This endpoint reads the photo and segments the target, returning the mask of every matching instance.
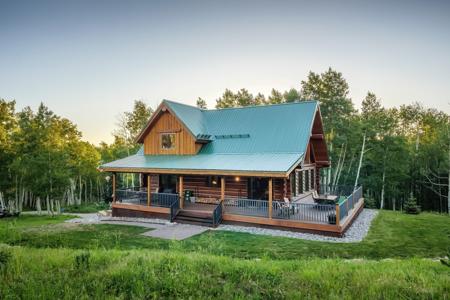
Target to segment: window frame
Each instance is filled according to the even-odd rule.
[[[161,150],[168,151],[166,150],[171,150],[175,149],[176,145],[176,133],[169,132],[165,132],[160,134],[160,146]],[[164,147],[164,137],[166,136],[170,136],[174,138],[172,139],[171,137],[171,147],[167,148],[168,147]]]

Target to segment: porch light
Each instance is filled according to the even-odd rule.
[[[108,183],[110,179],[110,176],[106,176],[105,179]]]
[[[238,182],[240,181],[240,177],[236,176],[238,177],[235,177],[235,181]]]
[[[215,181],[214,179],[212,182],[213,185],[216,185],[217,183],[216,179]]]

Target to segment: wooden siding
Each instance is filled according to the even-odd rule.
[[[329,163],[328,153],[325,138],[323,137],[321,138],[314,138],[310,139],[311,147],[312,151],[313,151],[312,155],[315,163],[316,162],[325,163]],[[322,122],[322,120],[319,112],[317,112],[314,120],[311,134],[319,136],[324,134]]]
[[[190,155],[197,154],[201,147],[201,144],[196,143],[195,140],[191,134],[176,117],[166,110],[167,111],[161,111],[154,123],[147,134],[144,138],[144,153],[148,155]],[[161,149],[161,133],[171,133],[175,134],[175,145],[173,149]]]
[[[213,187],[207,186],[207,176],[184,176],[184,189],[193,191],[195,196],[200,197],[210,197],[220,199],[221,197],[221,186],[215,186]],[[247,178],[241,177],[239,181],[235,181],[235,177],[225,177],[225,197],[247,197]],[[220,177],[217,181],[220,182]]]

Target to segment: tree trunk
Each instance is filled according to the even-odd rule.
[[[50,204],[49,197],[47,194],[46,201],[46,206],[48,215],[50,215]]]
[[[335,185],[339,185],[339,182],[344,165],[345,160],[346,156],[347,143],[346,142],[345,146],[342,160],[339,168],[338,169],[338,174],[336,180]]]
[[[3,198],[3,194],[4,193],[0,192],[0,207],[3,211],[5,208],[5,206]]]
[[[354,191],[357,188],[360,174],[361,167],[362,165],[363,157],[365,149],[366,133],[364,133],[362,146],[361,150],[359,163],[357,171],[357,173],[354,186]]]
[[[79,205],[81,204],[82,196],[82,184],[81,175],[79,175],[79,195],[77,203]]]
[[[383,169],[382,182],[381,198],[380,203],[380,209],[383,209],[384,207],[384,203],[385,187],[385,169]]]
[[[386,166],[386,161],[387,153],[388,149],[386,148],[383,161],[383,166],[382,183],[381,197],[380,204],[380,209],[383,209],[384,207],[385,188],[385,184]]]

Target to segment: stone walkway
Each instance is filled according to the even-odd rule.
[[[133,218],[109,217],[103,217],[96,214],[70,214],[78,217],[78,218],[67,220],[68,223],[87,224],[106,224],[123,225],[144,227],[152,230],[143,233],[144,236],[151,237],[173,240],[183,240],[202,233],[210,229],[208,227],[185,224],[171,223],[169,221],[161,219]]]

